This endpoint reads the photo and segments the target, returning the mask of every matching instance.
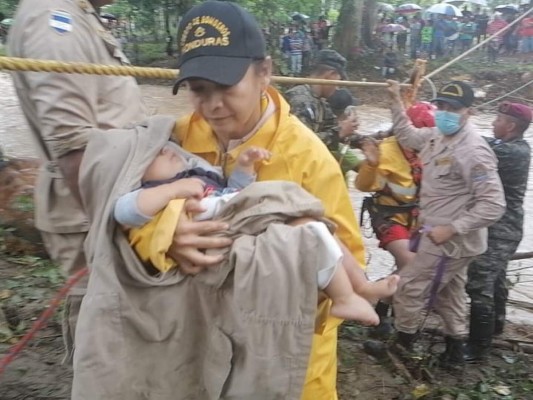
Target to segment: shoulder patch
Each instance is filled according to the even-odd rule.
[[[471,178],[473,182],[482,182],[487,180],[489,176],[488,171],[488,170],[485,166],[481,164],[477,164],[472,168],[471,173]]]
[[[67,32],[71,32],[73,27],[72,22],[72,18],[70,13],[63,11],[55,10],[51,12],[49,22],[49,26],[59,34],[63,34]]]

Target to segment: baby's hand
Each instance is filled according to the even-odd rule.
[[[171,186],[174,199],[175,198],[191,198],[202,199],[204,194],[205,183],[199,179],[195,178],[185,178],[176,181],[169,184]]]
[[[255,147],[250,147],[244,151],[240,154],[237,160],[238,165],[242,167],[253,167],[254,164],[259,161],[268,160],[271,158],[271,152],[263,148]]]

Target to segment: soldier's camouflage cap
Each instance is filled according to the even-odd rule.
[[[347,78],[346,69],[345,71],[347,61],[345,57],[344,57],[336,51],[331,49],[325,49],[319,51],[316,56],[315,65],[325,65],[331,67],[337,71],[341,77],[341,79],[346,80]]]

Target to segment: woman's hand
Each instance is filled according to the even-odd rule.
[[[378,144],[374,140],[370,139],[365,139],[362,144],[361,149],[366,158],[366,162],[373,167],[377,167],[379,164],[380,152]]]
[[[181,271],[185,274],[196,275],[204,269],[218,264],[223,261],[224,255],[208,255],[204,253],[204,249],[213,249],[229,247],[232,243],[232,240],[224,237],[213,237],[208,235],[222,232],[228,229],[228,225],[219,221],[196,221],[190,220],[184,212],[178,222],[174,235],[173,242],[167,254],[178,263]],[[200,212],[201,208],[198,202],[194,201],[189,201],[186,205],[186,211],[191,212]]]

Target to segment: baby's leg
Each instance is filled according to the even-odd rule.
[[[323,248],[328,249],[317,258],[318,266],[318,285],[320,289],[323,289],[333,302],[330,313],[334,316],[342,319],[355,320],[368,325],[375,325],[379,323],[379,318],[371,306],[366,300],[355,293],[352,285],[346,271],[342,265],[343,253],[336,240],[323,223],[314,221],[306,223],[316,234],[319,239],[323,241]]]
[[[355,259],[345,246],[339,241],[339,244],[343,252],[344,259],[343,262],[343,266],[347,274],[355,292],[371,302],[375,302],[379,299],[388,297],[394,294],[397,289],[399,278],[397,275],[392,275],[384,279],[374,282],[368,281],[363,271],[360,267]]]
[[[339,266],[334,273],[329,283],[324,289],[326,293],[331,299],[333,303],[330,312],[331,315],[341,319],[358,321],[365,325],[375,325],[379,324],[379,318],[369,302],[362,297],[355,293],[345,270],[342,266]]]

